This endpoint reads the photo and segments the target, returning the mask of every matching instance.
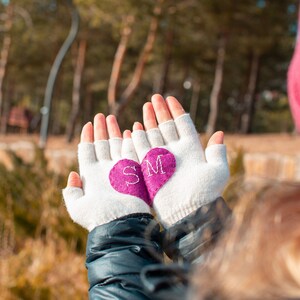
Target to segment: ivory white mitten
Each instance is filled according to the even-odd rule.
[[[149,197],[142,175],[140,165],[137,161],[135,150],[131,139],[127,139],[113,138],[115,139],[97,141],[94,143],[81,143],[78,147],[78,157],[80,173],[83,184],[83,188],[66,187],[63,191],[63,195],[67,209],[73,221],[79,224],[90,231],[98,226],[127,215],[137,213],[151,213],[148,205]]]
[[[132,135],[133,141],[140,161],[145,182],[154,208],[160,220],[165,227],[169,227],[200,207],[213,201],[221,195],[224,188],[229,177],[229,172],[226,154],[226,149],[225,145],[213,145],[208,147],[204,152],[200,142],[198,134],[188,113],[173,120],[168,121],[159,125],[159,129],[152,129],[146,132],[142,131],[134,131]]]

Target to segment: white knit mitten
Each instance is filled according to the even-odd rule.
[[[83,188],[68,187],[63,190],[63,195],[67,209],[73,221],[79,224],[90,231],[98,226],[127,215],[137,213],[150,213],[148,193],[142,175],[140,165],[137,161],[137,157],[131,139],[125,139],[115,138],[108,140],[97,141],[94,143],[81,143],[78,147],[78,157],[80,173],[83,184]]]
[[[225,145],[213,145],[208,147],[204,152],[200,142],[199,137],[189,114],[185,114],[173,120],[168,121],[159,125],[159,129],[152,129],[146,132],[142,131],[134,131],[132,135],[134,145],[140,161],[145,182],[154,208],[160,220],[165,227],[169,227],[200,207],[214,200],[221,195],[224,188],[229,177],[229,172],[226,154],[226,149]]]

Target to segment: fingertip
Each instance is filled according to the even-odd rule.
[[[214,133],[209,140],[207,146],[209,146],[219,144],[223,144],[224,142],[224,132],[222,131],[218,131]]]
[[[151,100],[153,107],[154,113],[159,124],[168,121],[172,119],[169,109],[166,102],[162,96],[158,94],[156,94],[152,96]]]
[[[123,133],[123,138],[126,139],[131,138],[131,131],[129,130],[125,130]]]
[[[81,134],[81,138],[80,141],[85,143],[89,143],[93,142],[93,124],[90,122],[87,123],[83,126]]]
[[[82,188],[82,182],[80,178],[79,174],[73,171],[71,172],[70,173],[68,177],[67,186],[68,187],[73,187]]]
[[[143,120],[145,128],[145,130],[149,130],[153,128],[157,128],[157,123],[155,113],[153,106],[151,102],[148,102],[144,104],[143,109]]]
[[[109,138],[121,138],[122,136],[117,120],[115,116],[113,115],[108,115],[106,118],[107,131],[108,131]]]
[[[105,120],[105,115],[102,113],[97,113],[94,118],[94,121],[96,118],[103,119],[104,118]]]
[[[151,102],[156,101],[164,100],[163,96],[159,94],[154,94],[153,96],[152,94],[151,101]]]
[[[116,121],[116,119],[115,115],[110,114],[110,116],[109,114],[106,118],[106,122],[112,122]]]
[[[215,134],[216,144],[223,144],[224,142],[224,132],[222,131],[217,131]]]
[[[107,140],[108,138],[107,128],[106,123],[106,119],[104,114],[100,113],[99,113],[95,115],[94,120],[94,139],[95,141],[100,140]]]
[[[139,122],[135,122],[133,125],[133,131],[140,130],[144,130],[143,125]]]
[[[94,124],[101,122],[101,124],[104,120],[104,123],[106,118],[105,115],[102,113],[97,113],[94,117]]]
[[[177,100],[178,99],[173,96],[168,96],[167,95],[166,100],[171,101],[175,101],[180,102]]]
[[[146,102],[145,104],[144,102],[143,108],[143,112],[147,111],[152,108],[153,108],[152,103],[150,102]]]

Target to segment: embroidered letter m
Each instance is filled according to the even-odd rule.
[[[163,174],[167,173],[163,170],[163,167],[161,157],[164,155],[158,155],[156,159],[156,164],[154,168],[153,166],[149,160],[145,160],[146,166],[147,164],[147,169],[148,177],[149,177],[155,174]]]

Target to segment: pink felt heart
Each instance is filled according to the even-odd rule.
[[[141,166],[142,171],[144,178],[145,183],[152,203],[154,198],[157,193],[162,187],[171,177],[174,173],[176,168],[176,160],[174,155],[169,151],[163,148],[154,148],[149,151],[143,160]]]
[[[113,188],[117,191],[124,194],[135,196],[142,199],[144,201],[150,206],[150,201],[146,186],[143,177],[140,164],[132,160],[127,159],[123,159],[114,165],[110,172],[109,177],[110,182]]]

